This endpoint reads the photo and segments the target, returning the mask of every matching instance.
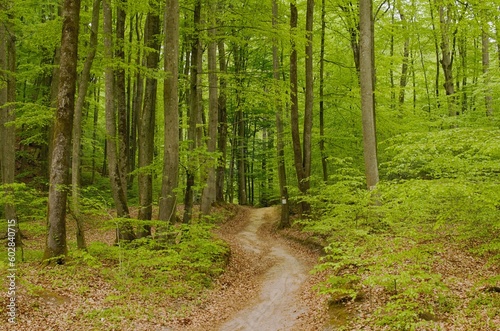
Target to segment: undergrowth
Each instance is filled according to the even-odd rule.
[[[395,330],[412,330],[436,327],[457,312],[461,303],[449,286],[438,266],[444,253],[452,246],[486,260],[490,266],[497,266],[500,258],[500,194],[498,187],[500,168],[500,154],[499,133],[485,130],[455,129],[435,133],[405,135],[386,142],[385,156],[388,161],[382,166],[384,177],[373,192],[366,191],[363,174],[350,165],[348,160],[334,160],[336,170],[329,182],[306,196],[314,211],[309,219],[298,221],[305,231],[311,232],[325,243],[325,254],[315,271],[328,271],[329,278],[319,286],[319,291],[329,295],[333,304],[357,300],[369,300],[373,307],[367,324]],[[482,293],[479,297],[469,303],[469,310],[482,304],[492,319],[499,314],[498,295]],[[480,292],[481,286],[498,286],[499,279],[479,277],[472,291]]]

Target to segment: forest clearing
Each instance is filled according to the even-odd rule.
[[[348,330],[449,330],[485,331],[500,330],[500,0],[12,0],[0,0],[0,248],[0,330],[260,330]]]

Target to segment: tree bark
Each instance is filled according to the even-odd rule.
[[[79,202],[79,194],[81,171],[80,173],[81,159],[82,120],[82,114],[85,101],[90,80],[90,72],[95,55],[98,41],[98,34],[100,7],[101,0],[94,0],[93,7],[92,18],[90,30],[89,52],[85,61],[80,78],[78,91],[78,95],[75,107],[73,126],[72,159],[71,175],[72,191],[72,212],[77,224],[77,247],[80,249],[86,249],[85,239],[82,221],[80,213]]]
[[[489,45],[489,37],[488,24],[484,22],[482,30],[482,66],[484,78],[485,90],[485,98],[486,116],[493,116],[493,102],[492,91],[490,86],[489,69],[490,64]]]
[[[146,83],[144,104],[139,118],[138,129],[138,168],[150,167],[153,163],[154,151],[154,139],[156,110],[157,80],[154,76],[146,78]],[[152,9],[147,15],[144,39],[144,44],[148,51],[145,56],[146,68],[152,72],[156,72],[158,68],[160,47],[160,18],[157,12],[158,9],[154,2],[150,2]],[[152,216],[153,192],[153,175],[151,169],[141,169],[138,176],[139,206],[138,220],[151,220]],[[142,226],[137,233],[139,237],[151,236],[151,226]]]
[[[217,144],[218,112],[218,90],[217,86],[218,80],[216,71],[217,69],[217,45],[216,34],[217,34],[215,17],[217,9],[215,0],[212,0],[211,5],[211,13],[210,17],[213,17],[211,23],[212,26],[208,32],[211,39],[208,46],[208,70],[209,92],[209,108],[207,152],[212,155],[216,152]],[[209,214],[211,206],[216,200],[216,160],[214,157],[214,161],[209,161],[207,172],[206,186],[204,188],[202,194],[201,208],[201,213],[205,215]]]
[[[226,166],[227,150],[227,139],[228,131],[226,97],[226,79],[224,75],[227,71],[224,41],[221,39],[218,43],[219,61],[219,70],[221,73],[219,80],[218,115],[218,150],[220,155],[216,172],[216,202],[224,202],[224,187]]]
[[[450,27],[450,22],[451,18],[449,17],[450,6],[446,10],[444,4],[440,3],[438,8],[440,20],[441,40],[440,46],[442,54],[441,61],[440,60],[443,70],[445,79],[444,86],[446,92],[448,104],[448,110],[450,116],[456,116],[455,92],[453,69],[453,57],[451,48],[450,43],[450,35],[449,31]]]
[[[0,169],[1,183],[5,185],[3,193],[7,196],[13,194],[13,190],[8,186],[15,183],[16,158],[15,156],[16,148],[16,131],[14,123],[16,117],[14,103],[16,100],[16,78],[15,74],[16,68],[16,58],[15,37],[14,32],[9,21],[4,22],[0,22],[0,80],[5,84],[0,89]],[[4,204],[4,215],[6,220],[15,220],[15,237],[16,247],[22,248],[21,237],[15,204],[11,203]],[[7,16],[7,20],[12,20],[10,12]],[[6,11],[9,8],[1,8]]]
[[[325,4],[325,0],[322,0],[321,15],[321,29],[320,50],[319,87],[319,109],[320,131],[320,148],[322,168],[323,180],[326,183],[328,180],[328,173],[327,156],[325,150],[325,144],[324,121],[324,75],[325,41],[326,22],[325,18],[326,12]]]
[[[51,263],[49,259],[56,258],[58,264],[64,263],[67,252],[66,237],[66,216],[67,188],[69,173],[69,161],[71,149],[71,137],[74,112],[74,98],[76,89],[78,40],[80,0],[65,0],[63,7],[63,23],[61,45],[61,55],[58,100],[57,110],[54,128],[52,160],[50,170],[50,181],[48,205],[48,235],[43,259]]]
[[[165,44],[164,69],[167,75],[164,81],[164,160],[161,197],[159,205],[160,209],[159,214],[159,219],[173,223],[176,216],[176,191],[178,184],[179,160],[179,120],[178,97],[178,66],[179,34],[179,7],[178,0],[168,0],[165,9]]]
[[[286,228],[290,226],[288,193],[284,152],[284,131],[282,119],[283,111],[283,107],[280,95],[281,94],[280,87],[281,80],[280,79],[280,62],[278,52],[277,40],[274,37],[273,44],[273,76],[275,87],[274,94],[275,92],[275,98],[274,103],[276,111],[276,115],[277,156],[278,174],[281,204],[281,208],[279,228]],[[274,28],[276,28],[278,16],[278,7],[277,0],[273,0],[272,12],[273,18],[272,22]]]
[[[107,62],[105,69],[105,94],[106,140],[106,146],[108,170],[113,198],[118,218],[129,218],[129,212],[125,188],[126,184],[123,180],[123,176],[119,173],[123,170],[119,165],[117,142],[116,111],[114,104],[115,100],[114,89],[114,73],[112,63],[113,58],[112,37],[112,13],[110,4],[110,0],[103,0],[103,15],[104,45],[105,51],[104,55]],[[122,240],[132,240],[136,238],[133,229],[129,223],[125,223],[117,229],[117,241]]]
[[[365,172],[368,190],[372,190],[379,181],[377,155],[377,146],[375,122],[374,83],[374,71],[373,52],[374,48],[373,41],[373,31],[372,27],[373,23],[372,0],[360,0],[360,76],[361,104],[363,131],[363,144],[364,152]]]
[[[199,26],[201,22],[201,0],[197,0],[194,9],[194,25],[195,31],[192,42],[191,63],[190,92],[189,126],[188,131],[189,148],[188,163],[186,171],[186,189],[184,199],[184,208],[183,223],[189,223],[192,217],[192,212],[194,201],[194,193],[193,189],[195,183],[196,161],[194,154],[197,145],[198,135],[197,126],[201,111],[201,101],[200,97],[201,81],[201,71],[202,47],[199,32]]]

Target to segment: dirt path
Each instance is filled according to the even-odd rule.
[[[312,288],[319,278],[311,276],[309,272],[317,260],[318,255],[298,245],[291,245],[285,240],[271,233],[277,218],[277,210],[271,207],[256,209],[245,208],[238,217],[222,227],[219,234],[231,246],[231,259],[225,274],[221,278],[218,285],[184,321],[186,325],[174,327],[174,330],[262,331],[295,330],[324,330],[327,317],[324,301],[316,296]]]
[[[260,278],[260,287],[250,305],[246,308],[238,312],[227,322],[221,326],[220,331],[259,330],[290,330],[297,322],[299,316],[307,312],[308,307],[302,304],[298,296],[300,287],[308,276],[309,267],[288,248],[276,242],[270,242],[269,238],[258,233],[260,228],[267,222],[266,214],[273,211],[269,208],[251,210],[249,223],[243,230],[237,234],[237,239],[241,242],[244,249],[260,255],[262,260],[270,260],[274,264]]]

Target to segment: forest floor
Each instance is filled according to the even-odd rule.
[[[321,279],[323,275],[311,275],[310,271],[318,261],[319,251],[292,240],[288,240],[277,234],[275,230],[278,217],[276,208],[270,207],[256,209],[244,208],[239,215],[222,226],[217,234],[231,246],[231,257],[225,273],[218,281],[218,285],[199,306],[194,309],[185,320],[178,320],[171,326],[172,330],[185,330],[258,331],[324,330],[328,319],[328,307],[326,297],[318,296],[313,288]],[[188,321],[190,325],[178,325],[183,321]]]
[[[230,253],[223,274],[213,278],[213,284],[204,290],[194,288],[192,294],[166,295],[148,286],[155,280],[134,276],[133,256],[129,258],[122,249],[114,245],[115,230],[105,225],[103,217],[89,217],[86,221],[86,238],[90,248],[88,253],[78,253],[70,239],[70,257],[66,265],[45,267],[41,263],[45,238],[44,221],[35,221],[24,228],[24,258],[17,260],[16,290],[17,324],[0,323],[0,330],[74,331],[99,330],[141,331],[228,330],[274,330],[323,330],[328,317],[327,297],[318,296],[313,287],[325,278],[323,274],[312,275],[308,273],[318,261],[320,249],[307,247],[293,240],[286,239],[275,231],[278,217],[276,208],[263,208],[235,207],[235,217],[229,217],[214,229],[215,235],[227,243]],[[8,298],[7,291],[0,291],[0,314],[4,316]],[[68,220],[68,236],[72,237],[75,230],[73,222]],[[6,269],[1,267],[0,278],[6,279]],[[162,284],[168,294],[172,284]],[[116,251],[120,256],[120,262],[116,262]],[[138,250],[137,257],[143,259],[142,253]],[[300,230],[290,230],[299,235]]]

